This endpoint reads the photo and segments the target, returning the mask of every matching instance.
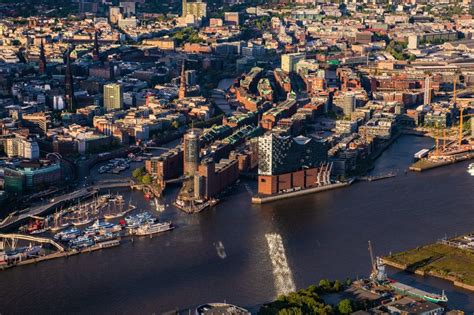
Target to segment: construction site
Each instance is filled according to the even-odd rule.
[[[464,90],[463,97],[458,98],[457,87],[457,79],[455,78],[453,82],[453,95],[449,106],[453,108],[459,113],[457,123],[450,127],[436,123],[430,128],[422,130],[429,136],[435,139],[435,145],[431,148],[423,149],[416,153],[414,157],[415,161],[410,170],[419,172],[430,169],[463,161],[474,158],[474,123],[472,122],[474,113],[471,109],[471,105],[474,101],[474,96],[473,91]]]

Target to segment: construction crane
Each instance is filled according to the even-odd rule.
[[[446,128],[443,128],[443,152],[447,151],[446,150]]]
[[[457,81],[458,77],[461,73],[458,71],[457,70],[453,79],[453,97],[452,101],[453,105],[457,106]],[[461,146],[463,135],[462,137],[463,121],[463,110],[461,106],[459,106],[460,114],[459,134],[459,146]]]
[[[453,97],[452,101],[454,105],[456,104],[457,100],[457,73],[453,80]]]
[[[368,242],[368,246],[371,262],[372,269],[372,273],[375,274],[376,272],[376,266],[374,258],[373,251],[370,239]]]
[[[463,138],[463,109],[464,108],[460,107],[460,114],[459,131],[459,146],[461,146]]]
[[[439,152],[439,123],[437,122],[435,122],[434,132],[435,140],[435,156],[439,156],[440,155]]]

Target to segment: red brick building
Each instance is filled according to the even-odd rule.
[[[176,148],[157,157],[154,157],[149,160],[145,160],[145,167],[147,172],[159,180],[167,180],[179,177],[183,175],[183,152],[180,148]]]
[[[225,159],[221,159],[219,163],[216,163],[212,161],[203,161],[198,168],[198,176],[196,176],[194,188],[195,194],[204,199],[208,199],[214,197],[236,181],[239,175],[238,160]]]
[[[289,173],[282,174],[278,175],[260,175],[258,178],[258,190],[259,194],[267,195],[271,195],[276,194],[283,191],[288,190],[295,188],[309,188],[318,186],[317,179],[319,168],[312,168],[310,169],[305,169]]]

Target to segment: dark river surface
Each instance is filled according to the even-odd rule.
[[[404,136],[394,143],[379,159],[373,173],[382,173],[392,170],[398,171],[398,177],[379,181],[356,183],[349,187],[260,206],[250,205],[250,192],[255,190],[257,183],[243,181],[217,206],[198,215],[187,215],[170,206],[159,218],[172,221],[178,227],[173,231],[163,235],[129,241],[119,247],[12,269],[0,273],[0,314],[21,313],[158,313],[195,306],[201,303],[226,301],[256,310],[259,304],[272,300],[276,296],[279,286],[274,275],[266,234],[275,233],[280,235],[286,256],[289,276],[298,290],[325,278],[340,279],[368,276],[370,261],[366,243],[371,239],[376,256],[404,250],[435,241],[440,238],[474,231],[474,179],[466,171],[468,163],[462,163],[422,173],[405,173],[414,153],[420,149],[432,145],[432,139]],[[469,311],[474,311],[474,294],[453,287],[450,283],[438,279],[418,277],[390,269],[391,277],[437,292],[444,288],[450,300],[450,306]],[[122,192],[141,209],[151,209],[150,203],[138,192]],[[177,191],[177,187],[167,190],[165,200],[169,205]]]

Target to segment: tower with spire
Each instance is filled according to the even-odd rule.
[[[186,86],[185,67],[185,60],[183,60],[182,65],[180,80],[180,86],[178,96],[180,100],[186,98]]]
[[[93,61],[99,61],[100,57],[99,56],[99,43],[98,36],[98,32],[96,29],[94,36],[94,43],[92,55],[93,59]]]
[[[74,112],[75,110],[74,89],[73,82],[73,78],[70,57],[72,50],[71,48],[68,48],[68,50],[66,53],[66,63],[65,84],[65,101],[67,108],[69,112]]]
[[[46,59],[44,46],[44,42],[45,41],[41,40],[40,49],[39,67],[39,74],[43,75],[44,74],[46,73]]]

